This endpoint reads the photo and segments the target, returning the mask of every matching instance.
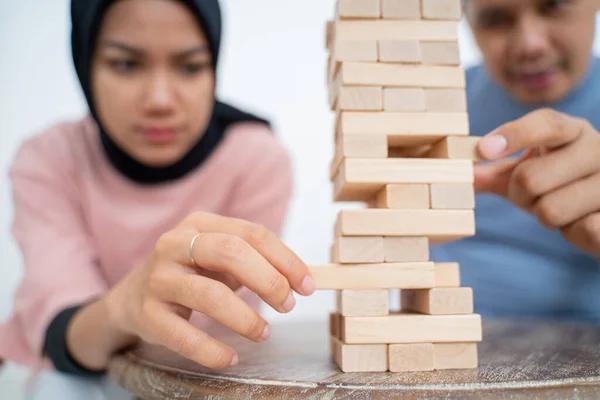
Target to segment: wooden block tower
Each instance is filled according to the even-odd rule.
[[[335,113],[335,156],[331,164],[334,202],[364,202],[365,208],[341,210],[337,218],[330,264],[311,267],[318,288],[336,290],[337,310],[331,314],[331,354],[338,366],[346,372],[389,371],[428,371],[442,369],[476,368],[478,364],[477,343],[482,340],[481,317],[473,312],[473,291],[460,285],[458,263],[435,263],[430,260],[429,245],[464,238],[475,234],[473,175],[477,138],[469,136],[464,70],[460,66],[458,43],[458,24],[462,13],[460,0],[336,0],[335,20],[327,22],[326,46],[328,50],[327,80],[330,106]],[[400,292],[400,310],[391,310],[388,301],[391,290]]]

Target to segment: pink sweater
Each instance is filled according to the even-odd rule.
[[[99,297],[148,256],[159,236],[177,224],[187,215],[197,209],[259,222],[280,235],[292,191],[292,172],[288,155],[272,133],[263,124],[239,123],[231,127],[220,145],[201,167],[181,180],[157,186],[143,186],[133,183],[120,175],[105,158],[94,121],[88,116],[77,122],[57,125],[42,134],[26,141],[19,150],[10,170],[13,187],[15,217],[12,230],[24,257],[24,277],[15,295],[13,316],[0,327],[0,358],[37,368],[50,367],[49,361],[41,356],[46,327],[61,309]],[[192,322],[209,332],[222,329],[204,315],[194,312]],[[237,294],[258,309],[261,302],[257,295],[242,287]]]

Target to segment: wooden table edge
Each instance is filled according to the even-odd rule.
[[[157,364],[142,359],[129,352],[113,357],[109,369],[109,375],[118,385],[145,400],[165,399],[167,395],[173,396],[174,392],[165,393],[158,388],[156,379],[160,377],[160,385],[178,389],[183,392],[192,394],[197,397],[184,397],[190,399],[211,398],[238,391],[251,391],[254,396],[265,398],[280,397],[285,391],[285,395],[307,398],[316,398],[334,393],[343,396],[360,391],[373,391],[405,393],[412,395],[417,392],[421,395],[477,395],[512,392],[536,399],[545,392],[555,390],[564,391],[593,390],[594,393],[600,393],[600,380],[592,378],[588,379],[577,378],[535,382],[507,382],[480,384],[400,385],[352,385],[348,384],[281,381],[223,375],[195,372],[191,374],[184,370]],[[276,392],[278,396],[271,396]]]

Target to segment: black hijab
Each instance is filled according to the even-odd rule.
[[[172,165],[164,167],[152,167],[143,164],[134,159],[114,143],[102,126],[94,108],[91,90],[91,62],[102,19],[107,9],[115,0],[72,0],[71,7],[72,32],[71,37],[72,55],[76,71],[91,113],[99,126],[101,141],[107,158],[120,173],[137,183],[152,184],[164,182],[180,178],[201,165],[219,144],[228,126],[236,122],[255,121],[269,125],[268,121],[242,111],[216,100],[211,118],[206,130],[196,145],[182,158]],[[213,66],[216,73],[220,48],[221,32],[221,12],[218,0],[179,0],[187,6],[195,15],[208,40],[212,54]]]

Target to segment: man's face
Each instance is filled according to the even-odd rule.
[[[599,0],[465,0],[465,14],[473,31],[474,37],[483,55],[486,68],[495,80],[501,84],[509,93],[519,101],[528,104],[541,105],[558,100],[573,88],[584,75],[589,64],[595,33],[595,14],[598,8]]]

